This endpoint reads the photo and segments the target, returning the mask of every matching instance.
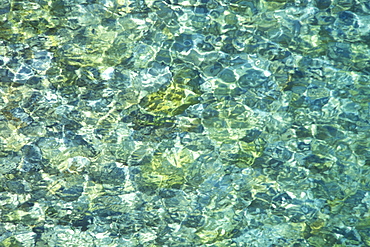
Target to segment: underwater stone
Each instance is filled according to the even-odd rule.
[[[202,30],[206,24],[207,22],[207,18],[204,16],[194,16],[190,19],[192,20],[192,24],[194,28],[194,29],[198,29]]]
[[[223,69],[225,70],[221,71],[219,75],[218,75],[220,78],[221,79],[225,82],[230,83],[235,81],[236,80],[235,75],[233,71],[229,69]]]
[[[69,202],[77,200],[81,195],[83,191],[83,187],[81,186],[77,186],[77,185],[70,188],[65,189],[57,194],[65,201]]]
[[[218,75],[218,73],[220,73],[223,68],[221,64],[220,63],[216,63],[212,65],[210,65],[204,68],[204,71],[203,71],[205,75],[213,77]]]
[[[18,119],[28,124],[32,123],[33,121],[33,120],[22,108],[16,107],[18,108],[13,108],[10,112],[13,116],[13,118]]]
[[[211,34],[217,37],[219,37],[221,30],[221,25],[219,23],[215,22],[211,22],[210,24],[206,25],[204,29],[204,33],[208,35],[209,34]]]
[[[24,127],[19,129],[19,132],[23,134],[23,135],[30,136],[41,136],[45,134],[45,127],[42,123],[38,122],[34,122]]]
[[[228,54],[234,54],[238,52],[232,43],[224,43],[226,44],[222,46],[221,51],[222,51]]]
[[[13,73],[8,69],[6,69],[0,68],[0,72],[1,82],[6,83],[12,82],[14,78],[14,73]]]
[[[200,215],[189,215],[185,220],[183,223],[186,227],[194,228],[201,227],[204,223],[204,216]]]
[[[42,77],[35,76],[31,77],[31,78],[27,80],[26,84],[28,85],[32,85],[32,87],[39,90],[42,89],[42,85],[40,85],[41,80],[42,82]]]
[[[171,198],[175,196],[176,194],[177,193],[173,190],[167,189],[161,189],[159,192],[159,196],[162,198]]]
[[[193,40],[192,35],[186,34],[182,34],[179,36],[175,37],[175,41],[176,41],[173,46],[174,50],[179,52],[184,51],[188,51],[192,48],[193,44]]]
[[[317,8],[321,9],[325,9],[329,7],[331,4],[332,0],[315,0],[315,5],[316,3]]]
[[[5,174],[14,172],[15,169],[21,161],[22,158],[20,154],[16,152],[12,151],[8,151],[6,152],[2,151],[1,153],[0,151],[0,164],[2,164],[2,166],[0,168],[0,174]]]
[[[167,50],[161,50],[157,53],[156,60],[156,61],[161,62],[163,62],[167,64],[171,64],[169,63],[173,60],[172,59],[170,55],[170,52]]]
[[[196,7],[195,6],[194,13],[199,14],[204,14],[208,13],[208,11],[207,7],[203,5],[200,5]]]
[[[263,71],[252,69],[250,69],[245,72],[247,73],[243,75],[238,79],[238,83],[239,87],[244,88],[256,87],[257,86],[261,84],[267,80],[267,78],[264,74]]]
[[[309,106],[312,111],[320,111],[324,105],[325,106],[328,103],[329,99],[329,98],[327,97],[323,98],[317,99],[309,103],[312,103]]]
[[[76,227],[82,228],[81,229],[81,231],[85,231],[87,230],[89,225],[92,224],[92,223],[94,219],[92,216],[88,216],[86,215],[81,218],[77,220],[73,220],[72,223],[73,226]]]
[[[40,102],[43,98],[43,97],[40,92],[36,91],[37,92],[33,92],[31,96],[29,98],[25,99],[25,102],[23,102],[23,107],[27,109],[27,107],[29,111],[33,111],[34,108],[36,108],[36,106],[40,104]],[[38,83],[40,82],[42,78],[40,77],[31,77],[27,82],[27,84],[33,85]]]
[[[68,118],[63,118],[60,122],[62,126],[64,126],[66,130],[77,130],[81,128],[82,126],[81,124],[73,120],[67,119]]]
[[[335,4],[339,6],[343,9],[346,10],[351,8],[354,4],[354,0],[334,0]]]
[[[94,167],[94,169],[88,174],[90,175],[92,180],[99,183],[106,184],[113,184],[117,185],[124,184],[126,175],[123,169],[122,168],[118,168],[116,164],[112,163],[107,164],[99,166],[100,167]]]
[[[246,134],[246,136],[241,139],[239,140],[241,140],[248,143],[255,141],[260,135],[262,132],[260,130],[256,129],[251,129],[253,130],[248,130]]]
[[[226,24],[231,25],[236,25],[238,21],[237,16],[234,14],[229,14],[225,16],[224,19]]]
[[[25,191],[25,186],[19,181],[7,181],[5,187],[6,185],[6,190],[7,190],[13,193],[19,194],[23,194]]]
[[[207,51],[207,52],[215,50],[215,48],[210,43],[206,42],[203,41],[203,42],[198,43],[197,46],[201,51]]]
[[[347,26],[352,25],[355,27],[358,27],[356,15],[353,13],[349,11],[341,11],[343,12],[339,12],[338,15],[339,21],[343,24]]]
[[[24,161],[31,163],[37,163],[41,162],[42,158],[42,154],[40,149],[38,146],[34,145],[24,145],[21,150],[24,158]]]

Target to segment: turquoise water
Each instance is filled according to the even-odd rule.
[[[370,86],[369,42],[370,6],[366,1],[326,0],[283,1],[279,0],[229,1],[159,1],[101,0],[11,1],[2,0],[0,8],[0,246],[169,246],[173,247],[202,246],[249,246],[253,247],[278,246],[370,246],[370,161],[369,142]]]

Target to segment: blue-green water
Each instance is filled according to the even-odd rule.
[[[370,246],[370,154],[369,150],[370,78],[370,5],[367,1],[337,0],[172,1],[90,0],[2,1],[0,8],[0,246],[169,246],[173,247],[208,246],[216,247],[315,246]]]

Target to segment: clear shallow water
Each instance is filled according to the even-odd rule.
[[[0,200],[1,206],[0,242],[3,246],[370,246],[369,193],[369,20],[370,6],[365,2],[339,1],[205,1],[201,2],[107,1],[3,1],[1,13],[1,69]]]

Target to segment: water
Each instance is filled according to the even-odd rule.
[[[1,10],[0,57],[0,129],[0,195],[1,201],[0,246],[291,246],[370,246],[369,127],[369,4],[365,1],[266,1],[105,1],[3,1]]]

